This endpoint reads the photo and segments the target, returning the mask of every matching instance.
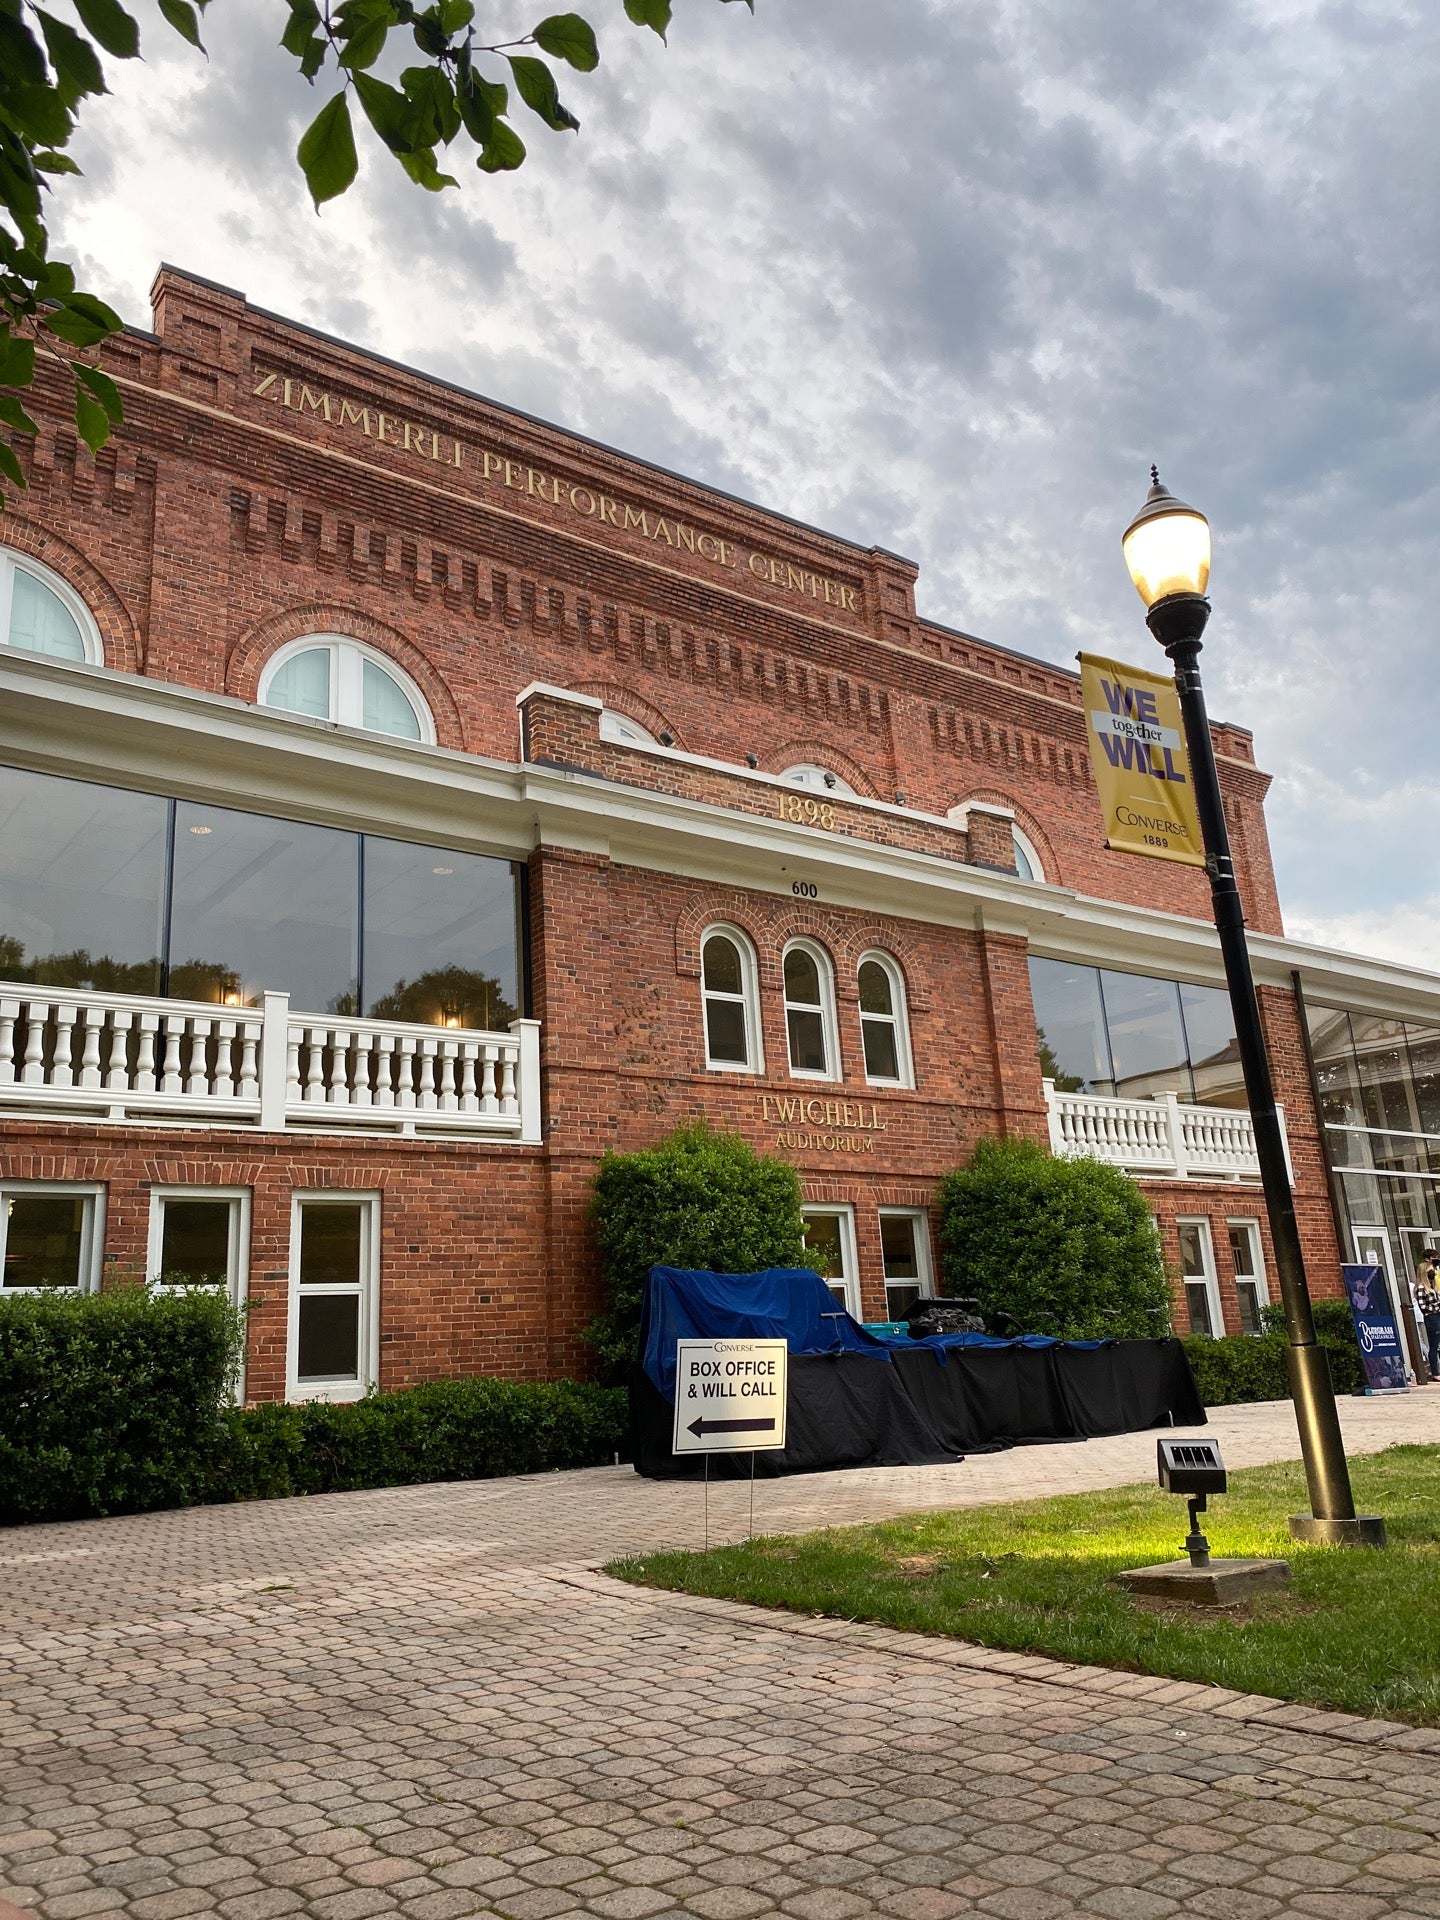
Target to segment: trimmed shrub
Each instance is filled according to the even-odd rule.
[[[239,1357],[243,1332],[241,1316],[212,1288],[190,1288],[172,1295],[124,1286],[99,1295],[20,1295],[0,1301],[0,1523],[65,1519],[188,1504],[205,1499],[226,1441],[222,1411]]]
[[[1157,1227],[1137,1183],[1124,1172],[1092,1159],[1055,1157],[1028,1140],[982,1140],[969,1165],[946,1176],[938,1192],[944,1282],[948,1293],[975,1297],[990,1325],[1007,1316],[1014,1329],[1066,1338],[1151,1337],[1169,1330],[1170,1298]]]
[[[1290,1391],[1286,1361],[1287,1340],[1283,1328],[1283,1308],[1265,1308],[1263,1316],[1268,1331],[1259,1336],[1187,1337],[1184,1342],[1203,1404],[1213,1406],[1289,1398]],[[1363,1367],[1347,1302],[1321,1301],[1313,1304],[1318,1342],[1326,1354],[1336,1394],[1354,1393],[1364,1387]]]
[[[643,1289],[652,1265],[742,1273],[805,1263],[800,1180],[788,1162],[759,1154],[738,1135],[714,1132],[702,1123],[679,1129],[652,1148],[626,1154],[606,1153],[595,1177],[592,1217],[603,1268],[605,1308],[587,1331],[587,1339],[613,1378],[635,1358]]]

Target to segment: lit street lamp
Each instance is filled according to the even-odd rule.
[[[1204,515],[1171,496],[1152,467],[1153,486],[1122,539],[1129,573],[1147,609],[1146,623],[1173,663],[1212,892],[1213,911],[1221,945],[1289,1338],[1288,1368],[1312,1510],[1311,1514],[1291,1518],[1291,1532],[1301,1541],[1384,1545],[1384,1522],[1377,1516],[1357,1516],[1326,1356],[1317,1343],[1282,1136],[1236,883],[1198,662],[1209,612],[1210,530]]]

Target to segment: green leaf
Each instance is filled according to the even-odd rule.
[[[38,151],[33,156],[35,168],[40,172],[54,174],[81,174],[82,170],[71,156],[50,151]]]
[[[75,7],[85,28],[104,50],[118,58],[133,58],[139,55],[139,31],[135,21],[116,0],[74,0]]]
[[[625,10],[628,17],[635,24],[649,27],[664,40],[670,24],[672,11],[671,0],[624,0]]]
[[[280,43],[283,49],[298,57],[302,55],[311,38],[316,34],[320,26],[319,11],[313,0],[290,0],[290,16],[283,31]]]
[[[372,66],[384,48],[394,17],[389,0],[345,0],[334,16],[340,42],[339,63],[352,72],[360,72]]]
[[[31,338],[13,335],[0,335],[0,385],[12,388],[28,386],[33,383],[36,346]]]
[[[0,421],[14,430],[33,435],[39,432],[38,426],[28,414],[13,393],[0,391]]]
[[[471,0],[439,0],[438,13],[440,24],[447,36],[457,34],[472,23],[474,16],[474,7]]]
[[[71,366],[76,379],[84,386],[103,407],[112,424],[119,424],[123,419],[123,405],[120,393],[113,379],[100,368],[80,361],[72,361]]]
[[[14,451],[6,441],[0,438],[0,472],[4,473],[18,489],[25,490],[26,486],[24,475]]]
[[[63,146],[69,139],[74,124],[58,89],[47,84],[15,86],[0,93],[0,116],[27,141],[47,147]]]
[[[358,164],[347,94],[341,90],[322,108],[299,142],[297,157],[317,211],[327,201],[343,193],[355,180]]]
[[[159,10],[169,25],[198,50],[205,52],[200,36],[198,16],[190,0],[158,0]]]
[[[111,424],[105,408],[84,389],[76,387],[74,416],[76,427],[92,454],[98,452],[110,438]]]
[[[63,300],[76,290],[73,269],[63,261],[42,261],[33,275],[37,295],[43,299]]]
[[[453,86],[447,74],[440,67],[407,68],[400,76],[404,94],[411,104],[410,130],[414,147],[432,146],[438,142],[448,145],[460,128],[462,121]]]
[[[387,147],[397,155],[414,151],[416,142],[412,128],[412,107],[403,93],[367,74],[359,73],[354,76],[355,89],[363,110],[372,127]]]
[[[508,97],[505,87],[493,88],[467,69],[457,70],[456,91],[456,104],[466,130],[477,144],[483,146],[491,137],[497,112],[503,113]],[[494,106],[491,96],[497,91],[502,97],[499,107]]]
[[[574,13],[551,15],[533,29],[533,37],[543,51],[555,58],[562,59],[580,72],[594,71],[599,62],[599,52],[594,31],[585,19]]]
[[[439,191],[448,186],[457,187],[458,183],[454,178],[439,172],[433,150],[429,148],[417,148],[413,151],[397,154],[397,158],[411,179],[418,185],[430,191]]]
[[[50,332],[73,347],[83,349],[94,345],[120,329],[122,323],[114,312],[93,296],[77,294],[66,297],[65,304],[43,315],[43,323]]]
[[[7,88],[15,84],[45,85],[48,78],[44,55],[36,39],[21,19],[7,11],[0,13],[0,70]],[[40,14],[43,23],[47,16]]]
[[[507,121],[497,118],[477,160],[477,167],[488,173],[515,170],[521,166],[526,156],[526,149],[521,139]]]
[[[526,104],[554,130],[578,130],[579,122],[559,101],[555,79],[548,66],[534,57],[521,55],[507,55],[519,93]]]
[[[37,14],[56,79],[56,88],[67,105],[72,105],[81,97],[88,94],[102,94],[107,91],[100,62],[91,43],[66,22],[37,8]]]

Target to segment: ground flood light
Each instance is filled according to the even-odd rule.
[[[1163,1490],[1187,1496],[1190,1528],[1185,1544],[1192,1566],[1199,1568],[1210,1565],[1209,1543],[1199,1526],[1199,1515],[1206,1510],[1208,1495],[1212,1492],[1222,1493],[1228,1491],[1228,1477],[1215,1441],[1176,1441],[1161,1438],[1157,1443],[1159,1485]]]
[[[1190,1529],[1184,1545],[1189,1558],[1119,1573],[1115,1582],[1130,1593],[1149,1598],[1207,1606],[1235,1604],[1262,1592],[1280,1590],[1289,1585],[1289,1565],[1283,1560],[1212,1558],[1208,1540],[1200,1528],[1200,1514],[1206,1511],[1208,1495],[1228,1491],[1228,1478],[1217,1441],[1206,1439],[1161,1439],[1157,1440],[1158,1481],[1161,1489],[1187,1498]]]

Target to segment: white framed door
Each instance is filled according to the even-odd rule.
[[[807,1206],[802,1209],[806,1247],[839,1306],[857,1320],[861,1319],[861,1310],[853,1208],[848,1205]]]
[[[1402,1317],[1402,1303],[1410,1298],[1408,1283],[1402,1295],[1397,1285],[1392,1245],[1389,1230],[1382,1226],[1356,1227],[1352,1230],[1356,1260],[1358,1264],[1379,1266],[1384,1276],[1388,1296],[1401,1338],[1401,1351],[1406,1357],[1406,1376],[1414,1377],[1409,1357],[1409,1343],[1405,1337],[1405,1323]]]

